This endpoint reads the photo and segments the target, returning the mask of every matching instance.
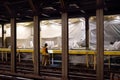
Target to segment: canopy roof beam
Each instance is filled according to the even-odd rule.
[[[37,10],[35,6],[36,5],[34,5],[32,0],[28,0],[30,6],[34,14],[37,14]]]
[[[5,1],[4,6],[9,14],[11,18],[12,17],[15,17],[15,13],[14,12],[8,5],[10,3],[6,2]]]

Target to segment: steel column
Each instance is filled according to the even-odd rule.
[[[68,52],[68,14],[66,13],[62,13],[62,80],[68,80],[68,61],[69,57]]]
[[[85,17],[85,27],[86,31],[85,36],[86,34],[85,38],[86,36],[86,49],[89,49],[89,17]]]
[[[16,22],[15,18],[11,18],[11,72],[14,72],[12,73],[16,72]]]
[[[39,17],[38,16],[34,16],[34,74],[39,75],[40,67],[40,34],[39,21]]]
[[[2,24],[2,47],[4,47],[4,32],[5,34],[4,29],[4,24]]]
[[[97,24],[96,22],[97,26],[97,29],[96,27],[97,33],[96,31],[97,35],[97,55],[96,53],[97,57],[97,72],[96,70],[97,76],[97,80],[104,80],[104,61],[103,63],[104,57],[104,17],[102,5],[103,5],[103,0],[97,0],[97,7],[96,14],[96,18]]]

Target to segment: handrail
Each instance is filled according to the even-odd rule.
[[[88,54],[89,55],[93,55],[97,52],[96,51],[90,50],[69,50],[69,54],[73,55],[82,54],[80,55],[84,54],[82,55]],[[104,51],[104,55],[118,56],[120,56],[120,51]],[[33,49],[17,49],[17,51],[15,52],[22,53],[33,53]],[[60,50],[50,50],[50,53],[57,54],[61,54],[63,52]],[[9,48],[0,48],[0,52],[11,52],[11,49]],[[41,52],[41,51],[40,50],[40,52]]]

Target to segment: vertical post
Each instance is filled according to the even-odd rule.
[[[2,47],[4,47],[4,24],[2,24]]]
[[[34,74],[39,75],[40,67],[40,36],[39,38],[40,34],[39,21],[39,17],[38,16],[34,16]]]
[[[14,72],[12,73],[16,72],[16,22],[15,18],[11,18],[11,72]]]
[[[86,50],[90,49],[89,48],[89,17],[87,15],[85,18],[85,30],[86,32],[85,33],[86,37],[85,35],[86,39],[86,44],[85,42],[86,46]],[[86,52],[86,65],[88,69],[89,65],[89,61],[88,59],[89,57],[88,52]]]
[[[96,53],[97,57],[97,72],[96,70],[97,76],[97,80],[104,80],[104,61],[103,63],[104,57],[104,21],[103,8],[103,0],[96,0],[97,2],[96,18],[97,22],[96,25],[97,23],[97,55]]]
[[[68,80],[68,61],[69,57],[68,52],[68,15],[65,11],[63,14],[62,12],[62,80]]]
[[[89,49],[89,17],[85,17],[85,24],[86,34],[85,32],[86,38],[86,49]]]

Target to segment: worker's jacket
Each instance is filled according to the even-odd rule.
[[[48,55],[48,52],[46,47],[43,47],[42,50],[42,55]]]

